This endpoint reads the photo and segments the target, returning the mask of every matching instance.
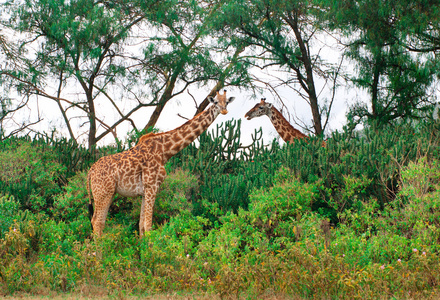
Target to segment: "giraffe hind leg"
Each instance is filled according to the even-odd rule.
[[[104,228],[107,215],[112,201],[113,195],[114,194],[110,194],[102,197],[96,197],[94,203],[95,201],[95,208],[92,219],[91,218],[92,227],[94,232],[97,236],[101,236]]]

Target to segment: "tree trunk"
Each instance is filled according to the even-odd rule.
[[[315,130],[315,134],[319,136],[323,134],[323,130],[321,121],[321,117],[319,109],[318,99],[317,97],[314,83],[312,62],[311,62],[308,50],[305,44],[298,26],[298,21],[296,16],[292,17],[294,18],[289,18],[289,24],[293,30],[301,52],[300,60],[302,61],[305,68],[306,76],[305,80],[307,88],[306,91],[309,97],[310,105],[313,118],[313,125]],[[304,78],[298,78],[301,80]]]
[[[146,132],[150,128],[154,127],[156,124],[166,104],[171,98],[172,92],[174,88],[176,80],[177,80],[177,74],[181,72],[177,71],[176,71],[171,80],[169,84],[168,84],[157,105],[147,124],[145,125],[144,129]]]
[[[169,99],[167,100],[161,101],[157,104],[155,109],[149,120],[147,124],[145,125],[144,130],[148,132],[149,128],[154,128],[162,111],[163,110],[165,105]]]
[[[89,98],[89,95],[87,95],[87,99],[89,108],[88,118],[89,116],[90,128],[88,138],[89,145],[88,143],[89,149],[91,149],[96,143],[96,130],[97,132],[96,123],[96,116],[95,112],[94,103],[92,97]]]

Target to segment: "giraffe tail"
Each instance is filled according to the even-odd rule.
[[[90,221],[91,221],[94,211],[92,201],[92,196],[90,190],[91,192],[90,185],[90,181],[92,170],[93,169],[90,169],[87,176],[87,190],[89,201],[88,207],[89,213],[89,217]],[[92,228],[93,230],[93,225]]]

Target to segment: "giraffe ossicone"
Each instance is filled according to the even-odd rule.
[[[233,101],[235,97],[226,98],[226,89],[222,95],[217,91],[215,98],[207,97],[212,104],[209,108],[194,117],[181,126],[168,132],[153,134],[146,134],[139,139],[137,145],[126,151],[101,158],[90,167],[87,179],[87,189],[89,196],[89,209],[93,231],[98,236],[102,235],[109,208],[116,193],[127,197],[142,196],[142,201],[139,226],[139,235],[141,236],[152,227],[153,208],[157,192],[166,175],[164,165],[169,159],[191,143],[210,126],[219,114],[227,114],[227,105]],[[94,209],[92,202],[91,191],[93,197]]]

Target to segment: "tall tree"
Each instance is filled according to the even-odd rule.
[[[29,98],[24,92],[23,95],[17,95],[21,99],[17,101],[12,101],[11,91],[10,86],[7,81],[5,83],[2,75],[5,69],[11,68],[17,70],[23,69],[24,61],[19,54],[19,50],[13,40],[8,39],[0,29],[0,140],[14,135],[24,131],[33,125],[38,124],[41,120],[39,114],[36,119],[25,122],[20,122],[20,120],[15,117],[16,113],[26,107],[29,102]],[[18,91],[22,91],[22,87],[20,87]]]
[[[49,0],[27,1],[11,0],[6,3],[3,9],[7,9],[11,15],[9,27],[19,32],[27,34],[21,45],[22,51],[36,49],[35,53],[29,53],[27,69],[20,72],[14,69],[10,70],[2,70],[2,76],[8,76],[16,83],[16,88],[25,85],[27,94],[46,97],[56,101],[72,137],[75,138],[66,112],[73,107],[83,111],[86,115],[89,124],[88,137],[89,146],[93,145],[106,134],[112,131],[113,127],[106,124],[97,117],[95,100],[100,96],[108,96],[105,91],[114,84],[117,78],[125,76],[125,70],[130,62],[123,58],[123,46],[132,28],[144,19],[144,15],[134,11],[131,5],[122,1],[109,2],[82,0],[69,1],[57,0]],[[70,100],[61,97],[62,91],[77,82],[82,91],[76,99]],[[54,92],[48,92],[43,89],[54,80],[58,82]],[[97,137],[98,124],[104,126],[106,133]],[[144,5],[154,6],[157,1],[146,1]],[[111,98],[107,97],[111,104],[118,110],[117,105]],[[120,118],[127,119],[131,112]],[[138,104],[137,110],[145,104]]]
[[[225,28],[230,30],[232,40],[241,43],[245,41],[261,53],[254,56],[256,63],[263,68],[276,66],[280,70],[287,71],[289,75],[284,84],[293,84],[299,87],[294,89],[307,101],[310,107],[313,123],[313,129],[316,135],[322,135],[324,130],[323,111],[324,104],[319,100],[316,84],[316,76],[327,79],[331,74],[335,74],[336,69],[325,64],[319,55],[314,55],[312,50],[313,40],[320,28],[316,22],[313,3],[309,1],[297,1],[279,0],[273,1],[263,0],[239,1],[230,1],[223,7]],[[262,65],[257,61],[263,61]]]
[[[413,118],[419,116],[418,112],[429,101],[429,90],[433,83],[434,77],[433,63],[426,56],[422,57],[409,50],[408,43],[415,39],[414,33],[420,30],[423,17],[418,22],[416,14],[421,12],[410,8],[418,7],[422,2],[418,0],[399,1],[389,0],[376,0],[370,1],[362,0],[324,1],[322,6],[326,8],[326,17],[330,29],[339,31],[345,37],[343,43],[347,46],[346,53],[357,66],[357,73],[352,76],[351,80],[359,87],[367,90],[370,96],[369,107],[362,103],[357,103],[350,114],[360,118],[366,117],[371,120],[375,120],[380,123],[386,123],[399,118]],[[427,28],[426,24],[421,27]]]
[[[125,121],[131,122],[131,126],[136,127],[130,116],[145,106],[155,107],[153,113],[142,126],[146,129],[155,125],[165,106],[169,101],[193,85],[208,85],[217,86],[231,76],[231,62],[219,53],[224,50],[217,45],[210,31],[212,21],[224,1],[180,1],[176,0],[150,1],[121,1],[49,0],[27,1],[22,3],[18,0],[9,0],[7,7],[15,22],[8,24],[12,29],[27,35],[21,46],[22,51],[29,50],[26,67],[20,71],[16,69],[2,70],[2,78],[8,77],[17,90],[23,85],[29,97],[45,97],[56,102],[71,137],[76,138],[80,135],[71,127],[73,119],[89,125],[87,133],[90,147],[110,133],[114,133],[117,126]],[[98,110],[104,106],[110,106],[118,115],[118,119],[111,124],[103,113]],[[240,80],[233,80],[227,84],[240,85]],[[246,68],[239,69],[246,76]],[[232,76],[240,79],[241,74]],[[71,90],[82,91],[73,94]]]
[[[214,87],[210,95],[225,84],[225,79],[240,76],[246,77],[247,69],[243,68],[238,75],[231,73],[231,68],[236,65],[236,59],[231,61],[221,55],[223,49],[216,43],[217,39],[211,32],[212,25],[216,18],[222,5],[228,1],[180,1],[176,0],[169,3],[163,13],[150,17],[159,34],[156,40],[144,49],[145,57],[143,61],[145,75],[155,84],[150,87],[155,99],[156,107],[145,128],[146,129],[155,125],[166,104],[174,97],[180,94],[192,85],[205,85],[209,84]],[[207,97],[198,107],[197,112],[203,111],[207,104]],[[231,80],[230,85],[241,85],[245,82]]]

